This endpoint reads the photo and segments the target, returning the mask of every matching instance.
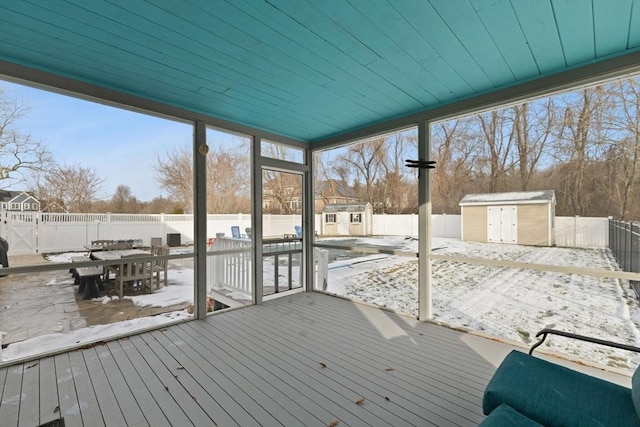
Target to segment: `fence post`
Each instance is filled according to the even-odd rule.
[[[632,248],[631,244],[633,240],[633,235],[631,234],[633,231],[632,222],[627,222],[624,226],[625,233],[624,234],[624,247],[625,259],[624,263],[625,267],[631,271],[631,253]],[[629,226],[629,231],[627,231],[627,226]]]
[[[316,273],[317,271],[315,286],[320,289],[325,290],[327,289],[328,281],[328,255],[329,251],[324,249],[314,248],[317,266]]]
[[[631,249],[631,261],[630,270],[634,272],[640,272],[640,224],[631,223],[631,238],[632,242]]]

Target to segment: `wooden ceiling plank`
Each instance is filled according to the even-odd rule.
[[[376,53],[379,58],[366,67],[373,70],[372,64],[376,64],[375,68],[379,70],[383,67],[380,63],[385,63],[387,68],[394,76],[393,81],[406,92],[414,95],[424,104],[433,104],[433,101],[425,101],[427,97],[432,98],[439,102],[451,95],[446,87],[440,83],[436,76],[415,63],[395,42],[369,19],[349,3],[345,2],[333,2],[327,13],[334,23],[359,41],[362,45]],[[317,7],[323,5],[322,0],[309,0],[310,3]],[[422,72],[411,72],[418,69]]]
[[[470,86],[475,94],[489,86],[493,86],[494,82],[479,66],[455,35],[442,19],[435,9],[427,2],[417,2],[395,1],[391,5],[398,10],[417,34],[443,61]]]
[[[584,2],[564,1],[554,0],[552,4],[565,59],[566,64],[578,64],[587,62],[595,58],[593,15],[592,13],[591,2]]]
[[[447,62],[441,57],[434,50],[408,23],[404,16],[389,4],[387,0],[371,0],[366,3],[353,2],[354,7],[388,38],[395,44],[394,55],[389,62],[396,64],[414,81],[420,81],[425,80],[431,83],[433,79],[437,80],[447,92],[447,97],[455,96],[457,98],[473,90]]]
[[[473,4],[486,29],[491,36],[494,44],[497,46],[513,74],[517,80],[523,80],[532,78],[540,73],[523,32],[509,1],[505,0],[489,2],[477,2]]]
[[[485,74],[491,77],[494,87],[502,87],[515,83],[516,79],[476,12],[469,0],[460,0],[453,2],[446,2],[440,1],[431,3],[434,8],[447,25],[456,36]]]
[[[348,72],[341,68],[340,56],[338,51],[333,51],[331,57],[325,57],[324,53],[332,48],[327,42],[314,35],[290,18],[272,17],[268,12],[272,14],[285,14],[264,3],[253,3],[239,2],[234,4],[248,13],[257,12],[261,25],[251,25],[251,32],[254,36],[263,38],[272,37],[271,45],[277,47],[316,72],[321,72],[328,80],[322,84],[322,88],[331,88],[336,92],[369,109],[374,108],[376,112],[383,113],[397,107],[397,94],[394,98],[386,95],[385,91],[379,90],[367,83],[358,73]],[[378,87],[387,82],[378,81]],[[297,35],[294,41],[293,34]],[[308,95],[314,97],[313,93]]]
[[[175,76],[176,81],[183,81],[198,82],[193,85],[197,88],[206,86],[211,87],[212,83],[219,93],[224,93],[229,96],[228,92],[230,87],[236,87],[235,96],[247,102],[252,98],[274,105],[279,106],[277,114],[279,115],[285,112],[291,113],[295,111],[299,113],[299,106],[292,106],[287,109],[288,103],[281,99],[272,96],[270,93],[260,90],[260,86],[256,89],[242,84],[238,85],[235,81],[227,79],[224,74],[217,73],[191,64],[183,58],[177,59],[168,57],[162,62],[162,66],[174,64]],[[138,68],[144,70],[155,71],[161,69],[161,67],[154,67],[153,61],[145,66],[142,56],[136,56],[136,51],[127,53],[127,55],[134,55],[130,58],[140,61],[130,67],[133,69]],[[78,10],[78,14],[75,18],[84,21],[91,21],[90,16],[84,14],[82,10]],[[115,42],[104,48],[107,52],[111,49],[118,49],[124,44]],[[319,119],[318,115],[322,116],[323,111],[316,112],[308,112],[308,117],[317,120]],[[96,52],[95,57],[102,56],[105,52]],[[118,29],[126,34],[127,27]],[[79,51],[88,47],[84,45],[78,47]],[[332,118],[327,118],[326,124],[330,123]],[[137,45],[127,46],[134,50]],[[51,19],[55,20],[59,18],[55,16]],[[291,99],[297,99],[297,97],[291,96]],[[105,64],[106,68],[112,64]],[[244,97],[240,97],[241,94],[247,95]],[[184,50],[179,50],[179,52],[184,52]],[[265,108],[265,104],[260,107]],[[114,55],[115,58],[120,55]],[[99,46],[100,42],[96,41]]]
[[[627,48],[627,44],[632,4],[632,0],[593,0],[594,20],[595,46],[595,56],[605,56],[613,53],[622,51]]]
[[[640,1],[634,1],[631,8],[630,17],[629,31],[627,41],[627,49],[640,46]]]
[[[550,3],[521,1],[511,2],[516,15],[524,33],[527,43],[533,55],[537,67],[541,74],[545,74],[563,69],[566,65],[559,36],[554,17],[552,8]]]

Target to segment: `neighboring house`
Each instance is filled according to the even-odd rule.
[[[373,216],[372,204],[366,203],[334,204],[324,206],[322,217],[322,234],[332,236],[348,235],[349,236],[367,236],[372,234]]]
[[[56,201],[43,200],[41,203],[42,209],[41,207],[42,212],[55,213],[68,213],[68,211],[65,207],[63,202]]]
[[[40,203],[30,192],[16,191],[0,190],[0,210],[12,212],[35,212],[40,211]]]
[[[508,243],[526,245],[551,246],[555,244],[555,211],[556,199],[554,190],[544,190],[540,191],[476,194],[465,195],[461,201],[462,240],[468,241]]]
[[[302,182],[300,176],[289,174],[278,174],[273,178],[266,180],[263,186],[263,209],[265,213],[276,214],[299,214],[302,210],[301,186]]]
[[[265,212],[279,214],[300,213],[302,209],[301,182],[298,177],[291,175],[282,175],[277,179],[273,179],[266,182],[263,189],[263,208]],[[326,205],[356,203],[361,201],[355,195],[354,190],[345,183],[331,179],[325,181],[321,181],[316,184],[314,197],[315,213],[321,213]]]
[[[355,203],[360,201],[356,196],[355,191],[347,183],[333,179],[328,179],[328,180],[317,182],[315,188],[315,213],[321,213],[326,205]]]

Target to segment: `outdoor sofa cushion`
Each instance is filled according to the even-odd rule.
[[[478,426],[480,427],[545,427],[540,424],[532,420],[521,414],[506,404],[502,404],[491,412],[487,418]]]
[[[634,407],[631,389],[614,384],[514,350],[504,359],[487,386],[483,400],[483,412],[488,415],[501,404],[507,404],[523,415],[545,426],[587,427],[592,426],[640,427],[640,419]]]

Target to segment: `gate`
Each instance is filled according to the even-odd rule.
[[[6,234],[6,239],[9,245],[9,255],[21,255],[37,253],[37,225],[39,213],[35,212],[2,212],[2,227],[0,230],[2,234]]]

